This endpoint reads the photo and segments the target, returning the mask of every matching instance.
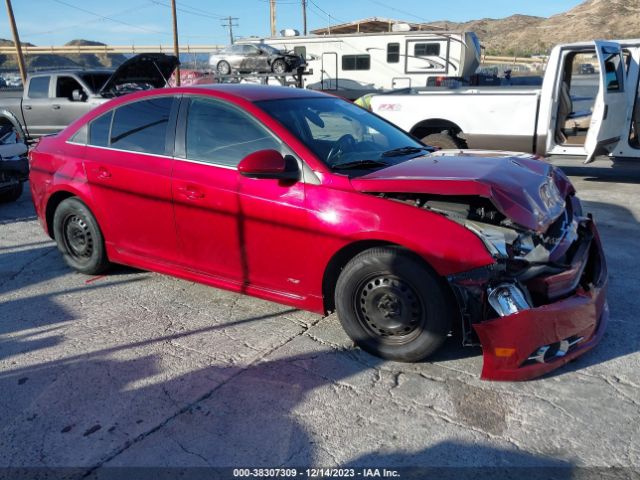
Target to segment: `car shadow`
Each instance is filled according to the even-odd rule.
[[[450,440],[416,451],[379,451],[376,441],[371,445],[370,452],[342,464],[327,448],[345,448],[349,445],[332,445],[330,432],[339,426],[341,415],[357,416],[358,410],[336,405],[335,410],[330,407],[331,401],[352,402],[345,380],[358,384],[369,368],[344,351],[326,350],[258,358],[249,364],[211,365],[168,379],[161,377],[164,361],[155,353],[143,353],[141,341],[63,359],[45,362],[0,373],[0,389],[16,401],[3,406],[4,430],[12,439],[0,454],[0,466],[28,467],[64,465],[79,470],[72,478],[177,478],[217,478],[211,467],[286,467],[317,466],[351,468],[403,468],[402,478],[424,478],[429,469],[440,474],[437,478],[515,478],[504,476],[514,467],[523,468],[527,478],[536,478],[537,469],[561,469],[566,475],[557,478],[571,478],[571,463],[526,452]],[[327,416],[326,431],[310,432],[303,419],[318,414]],[[147,345],[167,345],[174,335],[148,340]],[[495,476],[479,476],[485,468]],[[241,322],[252,322],[261,319],[248,317]],[[355,451],[366,451],[366,444],[361,444]],[[43,430],[47,432],[45,442],[40,441]],[[23,445],[34,445],[35,453]],[[192,331],[180,335],[193,335],[201,332]],[[375,358],[374,367],[383,362]],[[317,442],[318,434],[326,441]]]

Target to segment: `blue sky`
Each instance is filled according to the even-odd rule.
[[[168,44],[172,42],[169,0],[13,0],[13,6],[21,40],[40,45],[60,45],[72,39],[81,38],[117,45]],[[310,30],[332,24],[373,16],[414,21],[452,20],[461,21],[486,17],[500,18],[516,13],[547,16],[562,12],[579,4],[582,0],[458,0],[454,3],[438,0],[308,0],[308,26]],[[178,7],[180,42],[184,44],[220,44],[228,41],[228,31],[221,26],[222,18],[228,16],[237,17],[239,26],[234,28],[235,36],[267,35],[269,30],[269,0],[176,0]],[[294,28],[302,30],[301,0],[277,0],[277,29]],[[1,9],[0,37],[10,39],[11,35],[4,5]]]

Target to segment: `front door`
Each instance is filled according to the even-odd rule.
[[[73,77],[66,75],[58,75],[55,81],[55,86],[54,97],[51,102],[52,116],[56,130],[61,130],[89,111],[95,106],[87,102],[88,94],[79,82]],[[73,91],[77,91],[82,95],[81,99],[74,100],[73,95]]]
[[[338,89],[338,54],[334,52],[324,52],[322,55],[321,80],[321,89],[326,90],[333,91]]]
[[[234,105],[218,99],[194,96],[182,101],[176,136],[176,155],[172,184],[175,216],[182,261],[186,267],[235,284],[240,291],[250,286],[273,291],[283,291],[283,284],[295,295],[308,285],[302,285],[296,272],[301,268],[300,248],[305,248],[306,229],[300,227],[307,220],[304,205],[304,184],[300,182],[282,182],[277,180],[244,178],[237,171],[237,164],[251,152],[272,148],[287,154],[288,148],[260,123]]]
[[[596,52],[600,69],[599,80],[599,88],[595,103],[591,121],[585,142],[585,148],[587,155],[585,163],[593,161],[597,155],[610,153],[616,147],[621,137],[626,134],[625,121],[629,104],[625,90],[625,70],[623,57],[620,45],[613,42],[595,41]]]

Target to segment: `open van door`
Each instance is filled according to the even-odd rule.
[[[591,163],[597,155],[611,153],[618,143],[625,130],[624,125],[628,104],[625,92],[625,82],[624,62],[620,45],[614,42],[594,41],[600,69],[598,93],[596,97],[591,121],[585,141],[585,148],[587,155],[584,163]]]

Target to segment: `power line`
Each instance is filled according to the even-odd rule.
[[[55,2],[66,6],[92,15],[100,18],[124,25],[144,31],[155,34],[159,35],[170,36],[171,34],[166,33],[148,29],[143,27],[116,19],[112,18],[108,16],[101,15],[91,11],[66,2],[62,0],[54,0]]]
[[[25,33],[25,35],[30,37],[35,36],[45,35],[55,33],[65,30],[84,26],[88,24],[100,21],[105,19],[101,18],[90,20],[80,23],[66,26],[46,31],[42,31],[30,33]],[[140,10],[152,6],[151,2],[150,2],[134,7],[109,15],[109,17],[114,17]]]
[[[388,5],[382,2],[375,0],[369,0],[373,3],[396,12],[421,20],[425,22],[431,21],[423,17],[418,16],[407,11],[402,10]]]
[[[215,19],[223,19],[227,17],[209,12],[186,5],[181,6],[176,9],[183,13],[184,13],[201,17],[205,17]],[[158,0],[151,0],[152,3],[156,5],[163,6],[168,8],[172,8],[171,5]]]
[[[229,31],[229,36],[230,42],[233,46],[234,41],[233,32],[233,27],[236,26],[240,26],[236,23],[233,22],[236,20],[240,20],[236,17],[232,17],[230,16],[225,18],[226,22],[221,24],[224,27],[228,27]]]

